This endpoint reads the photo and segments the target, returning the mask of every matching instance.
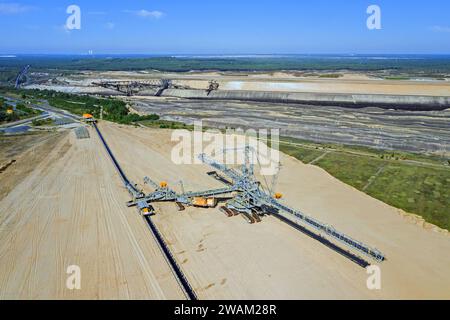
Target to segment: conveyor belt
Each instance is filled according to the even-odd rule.
[[[115,158],[110,149],[103,136],[97,126],[95,122],[94,121],[93,125],[99,136],[103,144],[118,172],[122,180],[126,187],[128,187],[129,184],[130,186],[130,182],[124,173],[122,169]],[[137,191],[134,187],[132,188],[136,191]]]
[[[162,236],[153,222],[149,216],[143,216],[148,225],[151,231],[153,236],[157,242],[166,260],[170,266],[178,282],[182,288],[187,298],[191,300],[197,300],[197,297],[195,293],[184,274],[171,253],[169,248],[165,242]],[[130,181],[127,177],[117,161],[97,126],[94,121],[93,125],[103,144],[109,155],[121,178],[125,186],[133,197],[135,197],[142,194]]]
[[[163,238],[159,232],[156,226],[152,221],[150,216],[143,216],[152,232],[155,239],[158,243],[161,249],[164,253],[166,259],[171,266],[173,270],[178,281],[184,290],[184,292],[190,300],[197,300],[197,296],[183,273],[177,263],[170,251]]]

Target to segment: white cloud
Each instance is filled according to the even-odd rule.
[[[162,17],[163,15],[163,13],[159,11],[148,11],[143,9],[137,12],[138,15],[144,17],[149,17],[158,19]]]
[[[141,17],[145,18],[149,18],[158,19],[164,16],[164,13],[160,11],[154,10],[155,11],[150,11],[143,9],[139,10],[125,10],[125,12],[134,14]]]
[[[18,14],[22,13],[27,12],[34,9],[34,7],[25,5],[22,5],[18,3],[0,3],[0,14]]]
[[[437,32],[445,32],[450,33],[450,27],[448,26],[434,26],[430,28],[432,31]]]

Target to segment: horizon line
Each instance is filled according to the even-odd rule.
[[[418,55],[433,55],[450,56],[450,53],[423,53],[419,52],[415,53],[404,53],[400,52],[396,53],[329,53],[172,53],[168,52],[164,53],[135,53],[129,52],[125,53],[111,52],[107,52],[89,53],[81,52],[70,53],[66,52],[48,53],[41,53],[35,52],[31,53],[15,52],[0,52],[0,56],[12,56],[41,55],[69,55],[90,56],[94,57],[97,55],[142,55],[170,57],[191,56],[237,56],[235,57],[244,56],[293,56],[297,55],[316,56],[328,56],[332,55],[341,56],[367,56],[386,55],[384,56],[393,55],[407,55],[411,56]]]

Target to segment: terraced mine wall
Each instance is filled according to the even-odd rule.
[[[421,110],[442,110],[450,108],[450,97],[415,96],[409,95],[391,95],[369,94],[345,94],[311,93],[277,92],[249,91],[213,91],[209,94],[204,90],[166,89],[161,96],[172,97],[177,97],[189,99],[229,100],[255,101],[264,102],[289,103],[301,103],[313,105],[320,105],[337,106],[355,108],[360,108],[372,106],[388,109]]]

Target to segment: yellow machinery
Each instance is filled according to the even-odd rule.
[[[92,114],[84,113],[86,114],[83,114],[82,118],[84,121],[89,123],[96,122],[96,120]]]
[[[192,205],[199,207],[211,208],[216,207],[217,203],[217,199],[212,197],[207,198],[203,197],[194,197],[192,201]]]
[[[161,182],[160,183],[160,187],[162,188],[166,188],[168,186],[167,182],[163,181]]]

